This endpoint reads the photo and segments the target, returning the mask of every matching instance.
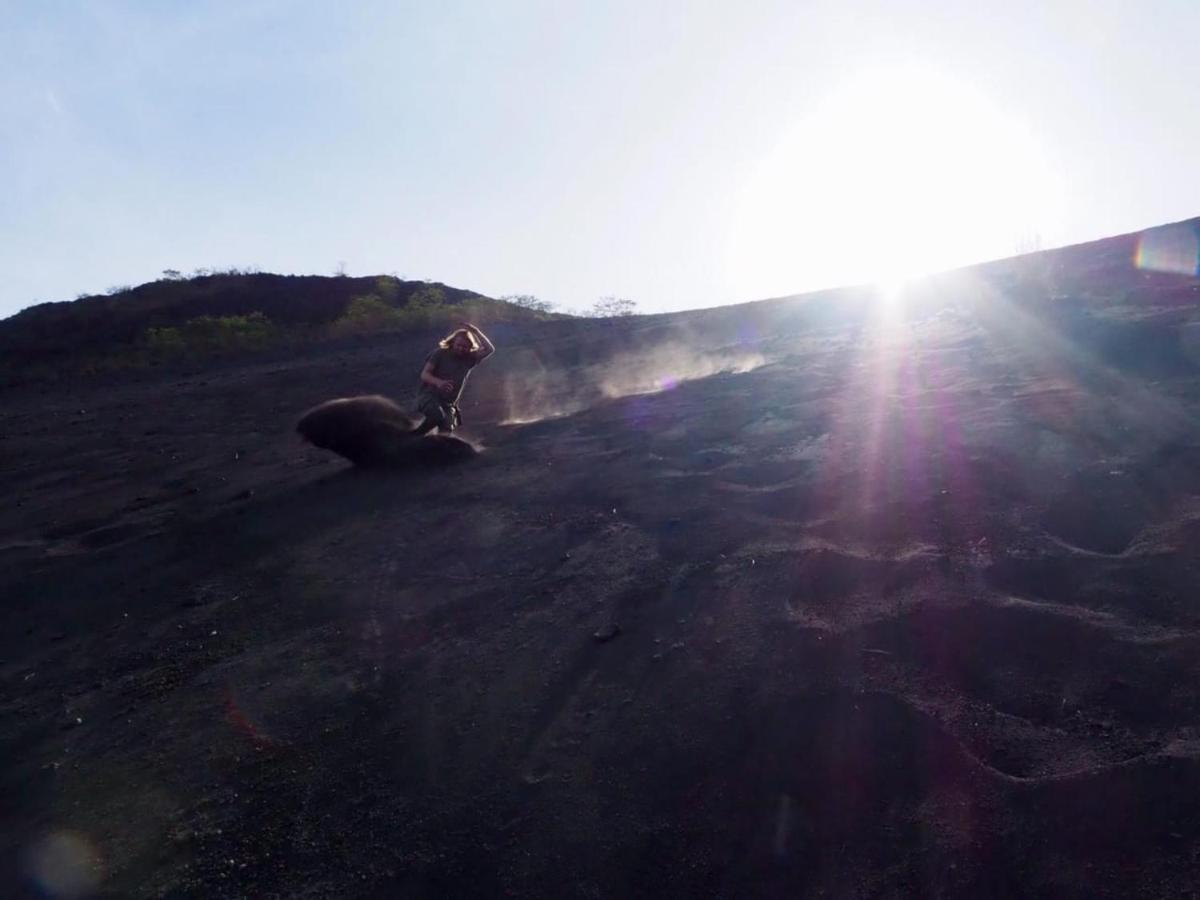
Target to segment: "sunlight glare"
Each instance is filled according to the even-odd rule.
[[[890,276],[874,284],[875,298],[874,307],[868,321],[870,332],[875,338],[888,342],[904,341],[906,336],[904,308],[906,295],[910,289],[912,280],[897,276]]]
[[[745,182],[732,222],[728,266],[730,282],[742,296],[770,296],[851,283],[884,282],[894,286],[911,276],[1014,253],[1022,235],[1053,232],[1057,217],[1059,186],[1036,141],[1025,127],[968,86],[930,69],[912,67],[868,72],[834,92],[768,154]]]

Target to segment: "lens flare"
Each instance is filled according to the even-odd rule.
[[[1135,257],[1136,266],[1142,270],[1200,276],[1200,237],[1191,225],[1171,225],[1146,231],[1140,237]]]
[[[32,879],[46,895],[57,900],[74,900],[88,896],[95,892],[102,879],[103,869],[99,853],[86,837],[70,831],[57,831],[43,837],[29,849],[26,858],[27,870]]]

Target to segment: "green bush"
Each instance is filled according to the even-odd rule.
[[[336,335],[359,334],[395,328],[404,324],[401,312],[384,301],[378,296],[373,294],[353,298],[344,313],[333,324],[333,331]]]
[[[215,351],[250,349],[259,349],[268,345],[275,332],[273,324],[262,312],[253,312],[246,315],[222,316],[203,316],[189,320],[182,329],[185,343],[189,346],[195,346],[202,350]]]
[[[438,310],[445,304],[445,293],[443,289],[434,285],[425,285],[415,290],[409,297],[405,308],[412,312],[433,312]]]
[[[399,290],[399,283],[398,279],[392,276],[378,276],[376,279],[376,286],[375,295],[391,306],[395,306],[397,301]]]
[[[398,297],[398,284],[394,279],[383,277],[376,280],[377,293],[353,298],[344,313],[333,324],[331,330],[334,336],[392,331],[412,330],[438,325],[452,317],[455,307],[447,306],[444,289],[434,285],[424,285],[413,292],[402,306],[393,305]]]
[[[180,329],[175,327],[166,327],[156,328],[152,327],[147,329],[145,336],[145,344],[150,351],[159,356],[172,356],[185,352],[187,348]]]
[[[146,329],[144,344],[155,357],[168,358],[184,355],[201,357],[229,352],[265,349],[277,336],[277,329],[270,319],[261,312],[253,312],[246,315],[218,316],[203,316],[191,319],[180,326],[150,328]]]

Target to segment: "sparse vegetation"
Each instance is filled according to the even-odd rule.
[[[548,301],[544,301],[532,295],[518,294],[513,295],[506,295],[499,298],[503,301],[512,305],[535,312],[543,314],[549,314],[554,312],[555,308],[554,304]]]
[[[443,306],[446,298],[444,292],[440,287],[430,284],[425,284],[410,295],[406,306],[411,310],[429,312],[435,311]]]
[[[402,325],[403,317],[400,311],[376,295],[372,294],[353,298],[347,308],[345,313],[335,321],[331,327],[334,334],[339,335],[357,334],[392,329]]]
[[[637,305],[635,301],[629,299],[612,296],[606,296],[598,299],[588,311],[588,316],[600,318],[627,316],[635,314]]]
[[[445,291],[436,285],[426,284],[414,290],[403,304],[399,305],[399,283],[393,279],[382,277],[376,279],[377,292],[352,298],[345,312],[332,324],[332,333],[338,336],[386,331],[401,331],[429,325],[443,317],[446,301]]]
[[[366,278],[270,275],[247,269],[201,269],[189,276],[176,269],[163,269],[161,278],[133,288],[114,286],[107,295],[80,294],[88,303],[51,303],[28,309],[0,325],[0,384],[29,380],[51,380],[153,366],[196,365],[208,359],[286,348],[298,349],[327,341],[362,336],[447,330],[463,320],[490,322],[525,320],[546,315],[542,304],[511,304],[436,283],[405,281],[391,275]]]
[[[170,358],[180,354],[191,356],[206,356],[239,351],[264,349],[279,333],[270,319],[261,312],[254,312],[247,315],[219,316],[202,316],[191,319],[177,327],[150,327],[145,334],[145,346],[156,358]]]
[[[398,300],[400,288],[400,282],[398,278],[393,276],[380,276],[375,279],[376,289],[375,293],[384,301],[390,305],[395,305]]]

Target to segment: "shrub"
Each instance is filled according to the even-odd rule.
[[[274,326],[262,312],[253,312],[245,315],[219,316],[203,316],[189,320],[183,327],[183,336],[186,344],[212,350],[255,349],[267,346],[274,334]]]
[[[382,300],[379,296],[373,294],[352,298],[344,314],[333,323],[332,329],[335,335],[357,334],[399,327],[403,322],[403,318],[399,311]]]
[[[399,288],[399,283],[397,278],[390,276],[380,276],[376,278],[376,287],[375,294],[382,300],[390,305],[394,306],[398,298]]]
[[[179,328],[173,327],[165,327],[157,328],[151,327],[146,330],[145,337],[145,343],[148,349],[157,356],[168,357],[178,355],[186,351],[187,347]]]
[[[500,300],[521,308],[544,314],[548,314],[554,312],[554,304],[548,301],[544,301],[532,295],[507,295],[499,298]]]
[[[630,299],[607,296],[602,297],[593,304],[588,313],[591,317],[616,317],[633,315],[636,311],[636,302]]]
[[[277,330],[269,318],[259,311],[244,315],[220,316],[203,316],[191,319],[177,327],[148,328],[145,333],[145,345],[156,357],[167,358],[183,355],[204,356],[234,351],[264,349],[276,338]]]
[[[430,312],[441,308],[445,302],[445,293],[443,289],[434,285],[423,285],[412,293],[409,297],[406,306],[408,310]]]

